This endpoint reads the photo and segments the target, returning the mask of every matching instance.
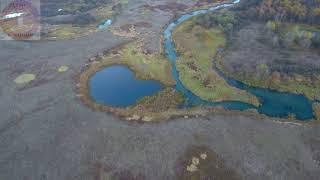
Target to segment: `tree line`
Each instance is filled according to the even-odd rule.
[[[255,0],[256,6],[251,10],[255,10],[258,17],[267,20],[284,21],[297,22],[301,22],[315,24],[320,24],[320,0]],[[251,5],[253,1],[251,0]]]

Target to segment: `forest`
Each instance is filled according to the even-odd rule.
[[[264,33],[265,35],[265,40],[270,42],[273,46],[278,47],[280,46],[288,48],[319,48],[320,44],[320,32],[319,28],[320,20],[320,0],[246,0],[233,11],[221,11],[217,13],[204,15],[196,20],[196,24],[208,28],[219,26],[229,37],[237,30],[249,22],[255,22],[265,23]]]
[[[244,2],[247,7],[249,7],[250,11],[253,15],[257,15],[256,17],[266,20],[285,21],[296,22],[300,22],[314,24],[320,24],[320,0],[257,0],[255,1],[248,1]]]

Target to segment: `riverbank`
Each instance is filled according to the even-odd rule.
[[[231,86],[216,72],[214,70],[212,60],[216,55],[219,48],[224,48],[226,44],[226,38],[224,32],[220,29],[216,27],[216,28],[205,29],[204,27],[195,25],[195,19],[198,17],[195,17],[179,25],[173,32],[173,38],[179,57],[177,60],[177,67],[182,83],[195,94],[205,100],[210,101],[240,101],[258,106],[259,102],[257,98],[243,90],[238,89]]]
[[[223,97],[221,105],[228,109],[234,109],[241,110],[252,109],[256,108],[247,104],[249,103],[256,105],[258,112],[271,116],[284,118],[287,117],[293,120],[296,118],[303,120],[311,119],[314,117],[312,111],[312,106],[304,97],[288,94],[288,95],[261,89],[250,88],[250,92],[258,95],[263,100],[270,102],[270,103],[260,105],[256,97],[241,89],[248,89],[241,84],[241,82],[235,82],[231,79],[225,79],[217,72],[215,72],[217,76],[211,79],[204,77],[200,74],[198,79],[208,81],[212,80],[217,80],[216,83],[212,83],[212,87],[216,88],[217,96],[219,98]],[[187,27],[182,30],[189,31],[183,34],[186,36],[180,39],[183,41],[193,36],[193,40],[195,41],[180,43],[184,45],[186,44],[192,46],[187,48],[188,54],[187,58],[191,58],[195,57],[199,61],[194,60],[191,64],[187,61],[178,61],[178,68],[180,62],[187,62],[189,67],[192,68],[188,71],[184,71],[187,75],[191,72],[199,69],[206,70],[205,73],[212,71],[213,64],[210,57],[215,57],[217,51],[211,51],[225,46],[226,40],[223,32],[218,28],[207,28],[196,26],[193,23],[197,12],[186,16],[182,16],[179,20],[182,24],[179,23],[180,26],[176,26],[174,22],[167,27],[172,28],[173,32],[173,40],[175,41],[176,30],[183,26],[185,23],[192,22]],[[144,79],[154,79],[166,83],[157,71],[153,68],[157,61],[157,57],[154,61],[144,60],[150,55],[155,56],[142,48],[143,44],[141,40],[138,44],[134,44],[132,47],[128,46],[116,52],[108,53],[109,55],[103,58],[109,60],[104,63],[94,62],[94,64],[101,64],[92,69],[96,73],[100,68],[115,64],[118,64],[122,62],[137,73],[137,77]],[[197,98],[200,97],[188,92],[188,88],[184,89],[179,80],[176,73],[181,73],[179,69],[172,69],[173,74],[172,75],[177,84],[176,89],[184,94],[186,100],[194,98],[196,99],[198,104],[190,104],[193,105],[204,105],[215,106],[219,105],[218,100],[210,100],[205,101]],[[242,94],[230,94],[237,99],[227,99],[231,96],[227,93],[233,92],[229,89],[236,89],[254,98],[257,101],[243,100]],[[172,44],[168,44],[168,39],[165,39],[165,48],[167,53],[174,57],[176,56]],[[279,101],[279,99],[273,97],[280,97],[282,96],[289,96],[295,100],[289,101]],[[142,120],[145,115],[137,115],[128,118],[130,119]],[[168,35],[168,28],[165,31],[165,37],[171,37],[171,31]],[[228,85],[229,91],[221,92],[221,86],[224,91],[226,87],[224,85]],[[274,102],[278,105],[276,109],[270,109]],[[171,63],[176,63],[176,61],[169,58]],[[170,112],[167,118],[175,115]],[[192,32],[192,31],[195,26],[198,31]],[[216,87],[217,81],[222,85]],[[185,21],[188,16],[192,19]],[[210,85],[209,83],[205,82],[204,85]],[[239,84],[233,87],[233,83]],[[148,115],[146,119],[151,119]],[[146,103],[151,101],[142,101]],[[206,39],[210,39],[210,41],[206,41]],[[148,109],[144,107],[140,109]],[[178,49],[179,52],[179,45],[177,45]],[[194,43],[196,46],[192,47]],[[159,56],[161,60],[162,55]],[[200,11],[202,14],[204,11]],[[120,61],[116,59],[122,59]],[[87,89],[87,94],[89,94]]]
[[[222,57],[217,64],[222,71],[229,76],[245,83],[251,86],[267,88],[283,92],[289,92],[304,95],[311,100],[320,100],[320,76],[319,72],[320,66],[320,57],[317,49],[311,48],[294,47],[284,47],[277,36],[288,36],[294,33],[302,34],[307,28],[314,32],[318,26],[309,26],[298,24],[286,24],[278,35],[272,34],[267,28],[267,23],[253,21],[244,25],[240,29],[235,31],[230,38],[227,48],[224,52]],[[295,45],[291,43],[291,46]]]
[[[251,86],[267,88],[283,92],[289,92],[304,95],[311,100],[315,100],[320,98],[320,75],[317,69],[320,69],[319,56],[315,51],[309,50],[293,50],[281,48],[276,48],[271,46],[267,43],[262,44],[261,41],[265,36],[263,32],[264,25],[260,23],[251,23],[239,31],[234,33],[231,41],[222,55],[218,60],[217,67],[228,76],[243,82]]]
[[[209,177],[217,175],[221,170],[236,171],[241,178],[250,180],[263,179],[317,180],[319,176],[320,158],[319,159],[320,139],[319,124],[312,124],[301,122],[278,122],[277,119],[264,116],[262,121],[258,112],[255,117],[247,112],[236,112],[221,109],[205,111],[206,107],[199,108],[198,115],[190,110],[190,115],[172,117],[171,121],[166,121],[159,123],[147,123],[129,122],[111,113],[102,112],[88,107],[76,95],[76,82],[88,59],[105,50],[116,46],[126,41],[106,31],[91,34],[74,40],[28,42],[6,41],[0,41],[0,77],[1,81],[0,90],[0,110],[1,114],[0,123],[1,146],[0,165],[0,179],[30,179],[38,180],[42,179],[75,180],[83,179],[88,180],[95,180],[108,177],[112,179],[122,179],[157,180],[176,179],[184,171],[193,164],[201,171],[207,163],[212,162],[207,172]],[[169,20],[167,15],[152,13],[157,15],[144,16],[151,22],[155,22],[152,29],[145,30],[153,33],[158,28],[160,33],[154,33],[157,38],[162,32],[159,27],[163,27]],[[35,82],[25,86],[14,83],[15,78],[24,73],[36,74]],[[200,165],[191,162],[193,157],[200,158],[202,153],[206,153],[208,162],[200,161]],[[68,71],[61,73],[57,71],[59,67],[64,65],[69,67]],[[149,3],[148,1],[130,0],[130,3]],[[159,4],[165,4],[169,0],[152,1]],[[215,160],[211,152],[216,153],[219,159]],[[189,161],[185,164],[180,164],[180,159]],[[159,19],[165,19],[165,21],[159,23]],[[145,39],[151,42],[150,36]],[[152,49],[158,51],[155,45]],[[134,6],[131,11],[136,11]],[[150,47],[150,43],[145,46]]]
[[[50,11],[49,16],[42,18],[42,34],[43,32],[42,39],[53,40],[73,39],[83,37],[96,32],[101,31],[97,28],[100,24],[109,19],[113,21],[114,27],[109,29],[117,35],[119,30],[120,29],[129,25],[129,23],[133,23],[134,27],[139,25],[143,28],[148,28],[151,24],[144,21],[144,17],[140,16],[155,16],[155,10],[163,11],[175,17],[183,13],[193,11],[199,9],[205,9],[220,2],[221,1],[207,2],[209,1],[197,2],[189,0],[177,3],[165,2],[159,5],[158,3],[150,0],[146,0],[145,2],[138,2],[132,3],[128,1],[117,0],[113,0],[100,6],[92,7],[92,4],[88,4],[83,1],[76,3],[66,3],[55,10],[53,9],[46,8],[46,11]],[[136,20],[143,20],[140,22],[136,22],[134,23],[127,20],[129,16]],[[132,6],[136,7],[135,11],[131,11]],[[156,15],[159,19],[164,17]],[[125,17],[120,17],[124,14],[127,14]],[[232,0],[228,0],[227,2],[232,2]]]
[[[130,42],[121,45],[115,48],[111,49],[89,59],[87,64],[80,74],[77,85],[77,96],[88,106],[95,110],[98,110],[104,112],[110,112],[128,121],[153,122],[164,121],[181,117],[187,118],[205,116],[212,113],[217,114],[221,113],[230,115],[239,113],[244,115],[253,116],[257,118],[263,118],[257,111],[234,111],[226,110],[222,107],[205,107],[201,106],[182,109],[176,108],[184,101],[184,97],[173,88],[175,82],[172,78],[171,71],[171,67],[168,61],[160,54],[146,54],[139,48],[141,44],[134,42]],[[89,89],[89,80],[96,72],[114,65],[124,65],[134,71],[137,78],[145,80],[159,80],[166,88],[155,95],[145,97],[137,102],[136,104],[125,108],[116,108],[95,102],[90,95]]]
[[[149,54],[143,51],[139,42],[133,42],[122,45],[103,53],[99,56],[90,58],[86,68],[81,72],[77,86],[78,90],[78,95],[86,104],[94,109],[115,113],[117,115],[123,117],[128,120],[155,121],[162,119],[168,119],[172,116],[169,114],[182,114],[175,108],[183,101],[183,97],[178,92],[173,89],[175,82],[171,75],[171,67],[168,61],[160,54]],[[161,82],[165,88],[155,95],[145,97],[137,102],[136,104],[125,108],[117,108],[95,102],[90,96],[89,87],[89,79],[97,72],[112,65],[122,65],[126,66],[135,72],[136,78],[143,80],[156,80]]]

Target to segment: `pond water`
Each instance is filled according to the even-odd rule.
[[[104,21],[97,26],[98,29],[103,30],[101,29],[106,29],[112,24],[112,20],[110,19],[108,19]]]
[[[158,92],[163,88],[162,85],[159,81],[149,80],[140,80],[136,79],[135,75],[128,67],[120,65],[115,65],[106,68],[98,72],[91,77],[89,82],[90,94],[93,99],[98,103],[115,107],[126,107],[134,104],[143,97],[153,95]]]
[[[230,85],[240,89],[245,90],[259,98],[261,105],[257,107],[253,105],[238,101],[230,101],[214,102],[204,100],[194,94],[188,89],[183,84],[180,80],[178,71],[176,67],[177,54],[172,39],[172,32],[178,25],[195,16],[213,12],[219,9],[229,7],[240,2],[240,0],[237,0],[232,3],[219,5],[205,10],[199,10],[183,15],[179,18],[168,25],[164,32],[164,48],[168,59],[172,66],[172,74],[176,82],[176,89],[184,95],[185,100],[181,107],[189,107],[198,105],[213,106],[222,106],[227,109],[238,110],[256,109],[260,113],[273,117],[287,117],[290,115],[294,115],[297,119],[306,120],[314,118],[312,107],[312,102],[302,95],[298,94],[280,92],[264,88],[252,87],[225,75],[218,69],[214,67],[214,70],[218,72]],[[127,66],[115,65],[106,68],[96,73],[90,80],[90,94],[95,101],[99,103],[116,107],[126,107],[134,104],[141,98],[155,94],[163,88],[160,82],[151,80],[137,80],[134,73]]]
[[[284,93],[264,88],[251,87],[241,82],[229,77],[225,76],[222,72],[215,68],[215,69],[230,85],[240,89],[245,90],[250,93],[258,97],[261,103],[259,107],[254,106],[246,103],[234,101],[212,102],[204,100],[194,94],[183,85],[179,78],[179,74],[176,67],[177,54],[175,48],[174,44],[172,40],[172,32],[178,25],[195,16],[202,14],[211,13],[219,9],[229,7],[240,2],[240,0],[237,0],[232,3],[227,4],[223,4],[203,10],[198,10],[181,16],[177,19],[168,25],[164,32],[164,46],[167,57],[172,65],[172,72],[173,76],[177,83],[175,88],[185,96],[185,102],[181,107],[188,107],[196,105],[222,106],[227,109],[239,110],[254,109],[263,114],[274,117],[287,117],[290,115],[295,115],[297,119],[306,120],[314,118],[312,107],[312,102],[302,95],[290,93]]]

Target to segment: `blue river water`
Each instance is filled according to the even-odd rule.
[[[260,113],[273,117],[287,117],[290,115],[294,115],[297,119],[302,120],[306,120],[314,118],[312,107],[312,102],[304,96],[299,94],[278,92],[270,89],[253,87],[247,85],[241,82],[229,77],[225,76],[222,72],[215,68],[215,69],[230,85],[240,89],[245,90],[250,93],[256,96],[259,100],[261,104],[259,107],[249,104],[241,102],[236,101],[232,101],[214,102],[204,100],[194,94],[183,85],[179,78],[179,74],[176,67],[177,54],[175,48],[174,43],[172,40],[172,31],[179,25],[192,17],[197,16],[202,14],[211,13],[219,9],[223,8],[230,7],[240,2],[240,0],[237,0],[232,3],[222,4],[212,7],[208,9],[197,10],[181,16],[177,19],[170,23],[164,31],[164,46],[167,57],[171,63],[172,67],[172,74],[176,81],[176,89],[183,94],[186,100],[183,107],[188,107],[197,105],[218,106],[222,106],[227,109],[238,110],[256,109]]]
[[[257,107],[251,104],[238,101],[227,101],[217,102],[207,101],[202,99],[193,93],[183,85],[179,78],[179,74],[176,65],[177,55],[174,44],[172,40],[172,32],[178,25],[195,16],[202,14],[211,13],[219,9],[229,7],[240,2],[240,0],[237,0],[232,3],[226,4],[221,4],[207,9],[194,11],[184,15],[170,23],[164,31],[164,47],[166,55],[172,66],[172,74],[176,82],[176,90],[182,93],[185,98],[184,102],[181,106],[181,108],[187,108],[193,106],[222,106],[227,109],[234,110],[239,110],[256,109],[259,113],[274,117],[288,117],[289,115],[293,115],[300,120],[306,120],[314,118],[312,107],[312,102],[304,96],[300,94],[289,93],[285,92],[280,92],[264,88],[252,87],[225,75],[225,74],[215,67],[212,68],[219,73],[218,74],[226,80],[229,85],[246,91],[256,96],[259,100],[261,105]],[[143,97],[152,95],[158,92],[163,88],[160,82],[149,80],[137,80],[133,72],[128,67],[120,65],[114,65],[101,70],[91,77],[89,84],[91,97],[97,102],[99,103],[116,107],[126,107],[134,104]]]
[[[112,23],[112,20],[110,19],[108,19],[102,22],[103,23],[98,24],[97,28],[101,30],[103,29],[107,29]]]
[[[98,103],[109,105],[116,107],[126,107],[134,104],[143,97],[153,95],[158,92],[163,88],[162,84],[158,81],[150,80],[137,80],[134,73],[126,66],[118,65],[114,65],[97,72],[96,74],[92,76],[89,82],[90,92],[91,97]]]

